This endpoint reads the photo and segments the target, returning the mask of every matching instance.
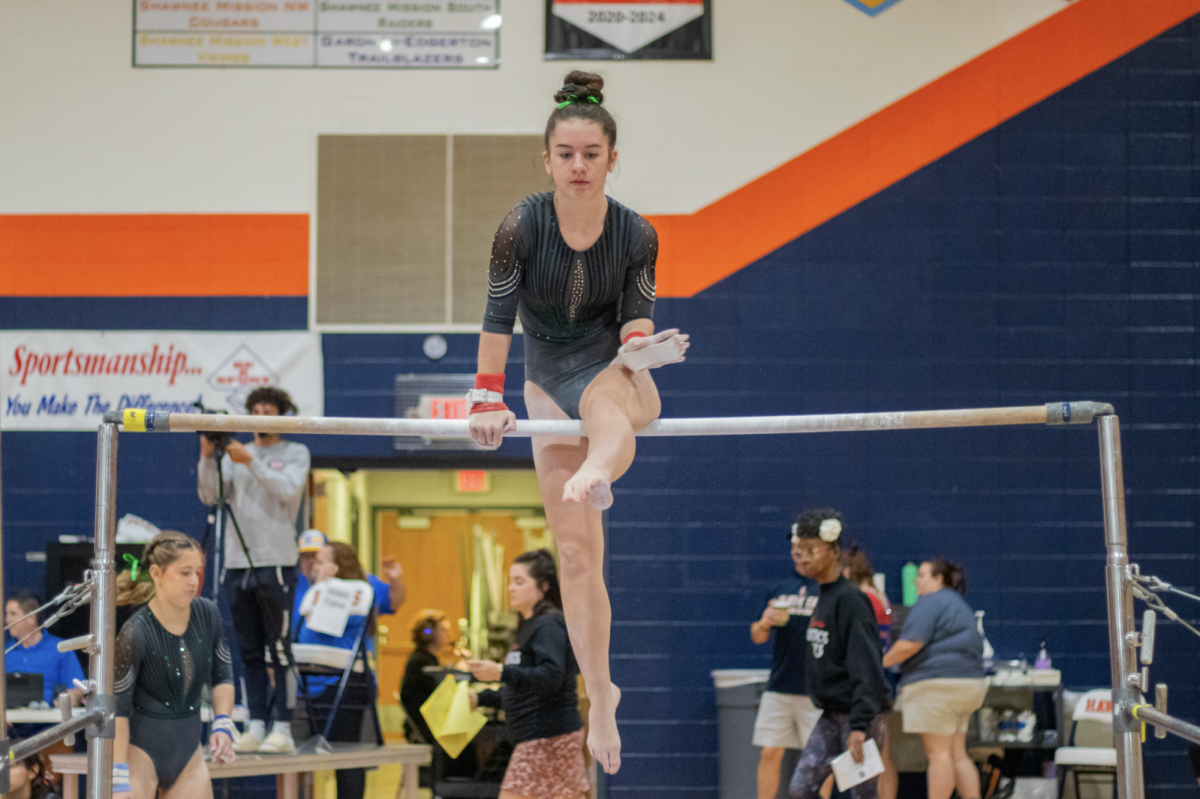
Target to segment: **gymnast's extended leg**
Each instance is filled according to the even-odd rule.
[[[582,466],[587,456],[589,443],[585,438],[533,438],[533,450],[537,475],[549,526],[555,536],[559,554],[564,611],[573,650],[585,682],[590,704],[588,745],[592,755],[607,773],[614,773],[620,766],[620,742],[615,720],[615,713],[620,694],[611,681],[608,658],[611,617],[611,608],[603,577],[603,532],[600,512],[587,503],[563,502],[563,486]],[[525,402],[531,419],[568,419],[567,415],[537,385],[526,382]]]
[[[610,484],[621,477],[632,463],[636,445],[635,433],[658,417],[661,407],[657,390],[647,370],[634,373],[615,362],[597,375],[584,392],[580,401],[580,414],[588,434],[588,454],[585,461],[564,487],[563,500],[569,502],[589,501],[597,509],[604,510],[612,504]]]
[[[588,435],[589,449],[585,462],[564,486],[563,500],[567,502],[590,502],[596,509],[605,510],[612,504],[611,483],[623,475],[632,463],[635,451],[635,434],[657,418],[661,410],[660,399],[649,369],[669,363],[681,362],[689,345],[688,336],[672,329],[650,336],[644,335],[653,330],[650,320],[637,319],[622,327],[622,334],[631,339],[621,349],[617,358],[595,377],[583,392],[578,407]]]

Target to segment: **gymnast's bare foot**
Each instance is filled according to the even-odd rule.
[[[635,373],[650,368],[657,368],[666,364],[681,362],[685,360],[685,353],[690,346],[688,334],[680,334],[679,329],[668,329],[649,336],[633,338],[619,348],[615,361]]]
[[[585,462],[575,474],[564,485],[563,502],[581,502],[586,499],[596,510],[605,510],[613,504],[610,481],[606,475],[599,469]]]
[[[589,720],[588,749],[594,760],[602,767],[606,774],[615,774],[621,766],[620,753],[621,743],[615,720],[615,713],[621,697],[621,692],[615,685],[611,685],[611,706],[603,706],[592,700],[589,712]]]

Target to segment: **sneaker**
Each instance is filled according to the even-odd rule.
[[[257,746],[257,752],[263,754],[295,754],[297,751],[295,744],[291,736],[283,733],[275,732],[271,732],[261,744]]]
[[[244,732],[238,736],[238,740],[234,742],[234,752],[241,754],[246,754],[260,751],[262,743],[258,737],[248,732]]]

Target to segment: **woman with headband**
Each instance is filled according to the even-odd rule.
[[[625,473],[635,456],[635,433],[659,416],[661,402],[648,369],[683,360],[689,341],[676,330],[653,332],[657,233],[645,219],[604,194],[606,176],[616,167],[616,123],[603,105],[603,80],[597,75],[577,71],[569,73],[545,128],[543,159],[556,191],[530,195],[507,215],[497,232],[491,256],[488,299],[479,346],[476,389],[469,393],[472,440],[483,446],[499,447],[503,434],[515,429],[515,415],[503,404],[504,370],[518,313],[523,325],[526,380],[523,397],[531,419],[582,419],[588,438],[534,438],[532,446],[541,494],[561,558],[564,606],[567,624],[590,700],[588,747],[607,773],[615,773],[620,765],[620,741],[614,717],[621,692],[611,683],[608,660],[611,608],[602,575],[603,547],[601,512],[612,504],[611,484]]]
[[[117,638],[114,671],[117,700],[116,737],[114,744],[113,795],[118,799],[175,799],[211,799],[213,793],[201,743],[201,696],[205,684],[211,685],[214,717],[209,743],[214,762],[233,762],[236,756],[233,747],[235,731],[230,716],[234,700],[230,652],[224,640],[220,614],[215,602],[198,596],[205,558],[198,542],[179,532],[164,531],[146,545],[141,561],[119,576],[117,604],[146,604],[124,624]]]

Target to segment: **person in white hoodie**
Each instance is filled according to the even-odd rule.
[[[310,461],[310,452],[303,444],[284,440],[277,434],[255,433],[253,444],[230,441],[220,462],[224,496],[232,512],[225,527],[224,582],[233,617],[233,624],[244,671],[249,721],[237,744],[236,751],[290,754],[296,751],[290,727],[294,687],[289,688],[288,643],[298,556],[295,523],[306,487]],[[200,500],[209,505],[217,504],[221,496],[214,443],[201,434],[201,455],[197,469]],[[295,410],[288,393],[276,387],[260,387],[250,393],[245,406],[251,415],[283,415]],[[268,666],[269,657],[274,673],[274,688]]]

